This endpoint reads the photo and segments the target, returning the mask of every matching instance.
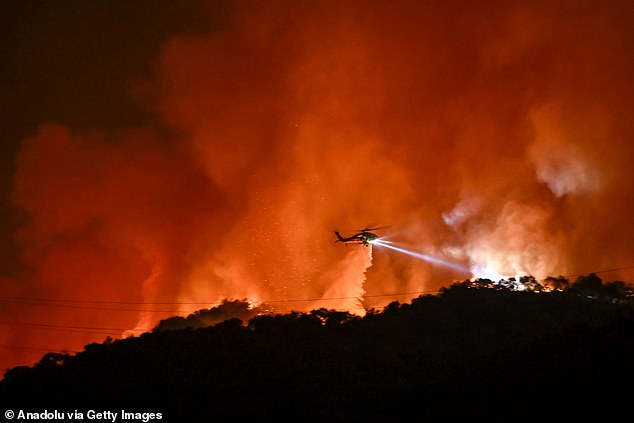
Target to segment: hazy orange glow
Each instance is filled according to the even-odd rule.
[[[165,45],[152,74],[133,88],[133,95],[154,109],[162,125],[115,132],[103,128],[80,133],[64,126],[64,122],[42,123],[36,135],[24,140],[18,156],[13,200],[28,216],[18,233],[24,272],[1,279],[3,297],[132,302],[136,304],[59,303],[55,306],[14,303],[3,304],[1,320],[64,326],[143,329],[174,313],[140,312],[141,308],[189,312],[229,297],[276,301],[277,310],[303,310],[322,306],[363,312],[358,297],[369,307],[409,298],[372,295],[433,290],[464,275],[379,248],[335,244],[333,230],[350,231],[372,225],[391,225],[380,233],[415,250],[468,266],[477,274],[532,274],[539,277],[634,265],[632,121],[634,60],[632,56],[634,13],[628,2],[469,2],[236,2],[229,22],[219,31],[206,35],[176,36]],[[106,333],[50,330],[32,327],[0,326],[0,343],[73,350],[104,338]],[[24,351],[2,351],[2,367],[32,362],[37,356]],[[632,272],[609,276],[632,279]],[[320,298],[324,301],[285,301]]]

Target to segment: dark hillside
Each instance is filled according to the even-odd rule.
[[[308,313],[255,317],[246,327],[236,318],[209,328],[158,332],[104,344],[90,344],[76,357],[49,353],[33,368],[20,367],[8,371],[0,386],[0,394],[6,404],[43,409],[119,409],[162,412],[165,420],[176,421],[194,417],[278,420],[301,420],[309,417],[333,420],[373,420],[408,415],[412,418],[438,416],[459,418],[492,417],[595,417],[606,419],[628,411],[629,398],[634,389],[634,308],[627,302],[613,303],[566,293],[536,293],[469,287],[465,284],[453,286],[438,296],[421,296],[409,304],[392,303],[381,312],[373,312],[362,318],[323,309]]]

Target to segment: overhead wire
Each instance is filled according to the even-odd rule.
[[[44,301],[40,301],[22,300],[21,299],[14,301],[9,301],[25,305],[47,307],[69,308],[76,309],[82,309],[104,311],[140,312],[165,313],[179,313],[188,312],[187,310],[160,310],[145,308],[122,308],[110,307],[88,306],[65,304],[59,302],[47,303]],[[189,312],[194,312],[199,309],[191,309]]]
[[[32,305],[58,306],[52,303],[59,303],[58,307],[83,308],[97,310],[117,311],[152,312],[183,312],[183,310],[158,310],[142,308],[119,308],[80,306],[74,304],[95,304],[118,305],[137,305],[141,306],[150,305],[198,305],[215,307],[221,304],[217,301],[200,301],[196,302],[164,301],[157,302],[145,301],[104,300],[70,299],[42,298],[22,297],[0,297],[0,302],[5,302],[22,303]],[[411,295],[430,294],[441,292],[438,290],[416,290],[418,291],[397,292],[374,294],[367,294],[359,296],[320,297],[306,298],[264,299],[259,303],[282,303],[305,302],[330,301],[354,299],[359,298],[368,298]],[[562,275],[561,276],[566,277],[581,276],[593,273],[595,274],[606,273],[624,270],[634,269],[634,265],[605,269],[584,273],[577,273]]]
[[[126,312],[174,313],[190,313],[201,310],[199,309],[182,310],[143,308],[128,308],[114,307],[117,305],[135,305],[142,306],[165,305],[198,305],[210,307],[219,307],[223,302],[213,301],[185,302],[159,302],[137,301],[109,300],[65,299],[19,297],[15,298],[5,297],[0,297],[0,302],[16,303],[33,306],[50,307]],[[275,304],[332,301],[343,300],[352,300],[356,299],[361,301],[366,298],[394,297],[411,295],[432,294],[439,293],[441,290],[418,290],[416,291],[397,292],[374,294],[367,294],[360,296],[347,296],[314,298],[276,299],[269,299],[261,300],[259,304]],[[589,273],[605,273],[623,270],[634,269],[634,265],[595,271]],[[97,304],[112,305],[112,307],[91,306],[87,304]],[[574,274],[562,275],[565,277],[580,276],[585,274]]]
[[[1,301],[10,301],[28,305],[77,308],[115,311],[164,312],[188,312],[184,310],[127,309],[85,306],[79,306],[62,303],[97,304],[136,304],[141,305],[168,304],[172,305],[181,304],[200,304],[211,305],[206,302],[193,303],[171,302],[140,302],[96,300],[69,300],[33,298],[0,298]],[[153,328],[133,329],[115,328],[111,327],[89,326],[62,325],[7,321],[0,321],[0,325],[40,330],[51,330],[68,332],[110,335],[120,335],[125,332],[147,332]],[[261,303],[279,303],[286,304],[309,301],[342,300],[385,297],[390,296],[419,295],[425,293],[434,293],[439,291],[421,291],[398,292],[378,294],[369,294],[362,297],[356,296],[346,296],[322,298],[265,300]],[[350,307],[334,309],[336,311],[367,310],[362,304]],[[289,307],[279,311],[293,311],[292,307]]]
[[[595,271],[584,273],[579,273],[563,275],[561,276],[566,277],[582,276],[592,274],[596,274],[614,272],[618,271],[634,269],[634,265],[629,265],[631,266],[626,266],[607,269],[606,269]]]
[[[0,321],[0,325],[7,326],[42,329],[65,330],[75,332],[89,331],[86,333],[94,333],[91,331],[104,331],[116,333],[120,333],[128,331],[137,332],[143,332],[151,329],[152,328],[137,329],[115,328],[104,327],[88,326],[61,325],[38,323],[20,322],[8,321]]]
[[[201,305],[211,307],[216,307],[222,304],[217,302],[157,302],[108,300],[64,299],[42,298],[16,298],[0,297],[0,302],[9,302],[35,306],[57,307],[109,311],[133,312],[172,313],[191,313],[200,309],[188,310],[159,310],[148,308],[126,308],[91,306],[88,304],[149,306],[156,305]],[[133,329],[91,326],[58,325],[50,324],[4,321],[0,321],[0,325],[42,330],[51,330],[81,333],[111,335],[120,335],[125,332],[147,332],[153,328]],[[316,298],[278,299],[262,300],[260,304],[277,304],[345,300],[371,298],[390,297],[439,293],[441,290],[418,290],[412,291],[372,294],[367,294],[360,296],[347,296]],[[69,352],[76,353],[79,351],[63,350],[55,350],[22,346],[6,345],[0,345],[0,348],[36,353],[43,352]],[[597,274],[634,269],[634,265],[593,271],[595,272],[561,275],[565,277],[570,277],[586,275],[592,273]],[[367,310],[363,304],[343,309],[333,309],[337,311],[350,311],[350,309]],[[287,311],[293,311],[291,306]]]
[[[81,351],[66,349],[52,349],[32,347],[9,345],[0,344],[0,348],[4,349],[13,350],[17,350],[23,352],[31,352],[37,354],[41,354],[42,352],[47,353],[78,353]]]
[[[109,304],[132,305],[201,305],[214,306],[219,305],[218,301],[188,302],[157,302],[135,301],[105,300],[61,299],[34,298],[24,297],[10,298],[12,297],[0,297],[0,301],[24,303],[66,303],[89,304]],[[312,301],[326,301],[343,300],[359,298],[396,296],[410,295],[439,292],[439,290],[419,290],[417,291],[397,292],[356,296],[323,297],[305,298],[268,299],[260,300],[261,303],[311,302]],[[147,309],[130,309],[130,311],[150,311]],[[128,309],[117,308],[116,310],[123,310],[127,311]],[[163,311],[171,311],[169,310],[160,310]],[[73,306],[78,308],[81,306]]]

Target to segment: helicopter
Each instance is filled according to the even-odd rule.
[[[334,232],[337,238],[336,242],[342,242],[348,244],[361,244],[367,247],[371,243],[379,238],[375,233],[371,232],[377,230],[384,228],[385,227],[376,227],[374,228],[367,228],[359,230],[358,232],[348,237],[344,237],[337,231]]]

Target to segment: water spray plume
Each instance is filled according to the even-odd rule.
[[[366,272],[372,265],[372,244],[367,247],[357,248],[349,250],[345,258],[340,265],[332,269],[332,277],[336,282],[323,294],[323,298],[341,298],[333,301],[317,301],[311,304],[311,308],[317,308],[322,307],[348,310],[352,313],[360,315],[365,315],[365,310],[360,301],[365,293]]]
[[[424,254],[412,251],[402,248],[396,246],[392,243],[388,243],[378,239],[371,242],[372,244],[385,247],[408,255],[428,262],[434,264],[446,267],[457,271],[466,273],[471,274],[470,270],[467,268],[458,264],[449,262],[441,259]]]

